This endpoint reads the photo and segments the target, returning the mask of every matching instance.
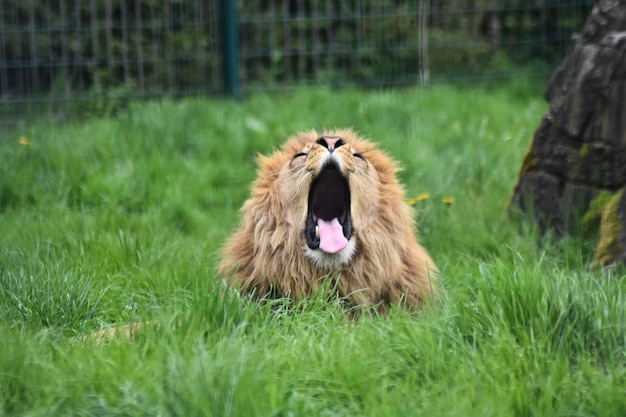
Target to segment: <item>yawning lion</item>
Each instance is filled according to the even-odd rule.
[[[436,297],[436,266],[425,249],[416,241],[416,227],[411,208],[405,201],[404,192],[396,177],[397,164],[372,143],[359,137],[353,130],[310,131],[297,134],[289,139],[280,150],[268,157],[260,156],[258,176],[253,184],[250,197],[243,206],[241,222],[223,248],[220,272],[240,291],[260,299],[277,298],[301,299],[317,294],[325,278],[333,279],[332,289],[341,297],[356,306],[373,307],[383,312],[392,304],[418,308],[427,299]]]

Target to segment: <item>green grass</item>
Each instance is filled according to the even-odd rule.
[[[280,96],[257,95],[240,104],[215,100],[164,101],[134,105],[115,118],[64,125],[36,124],[9,132],[0,149],[0,416],[125,416],[405,416],[416,415],[503,416],[626,416],[626,282],[623,270],[589,271],[594,241],[539,239],[531,226],[513,223],[505,213],[524,153],[547,105],[522,82],[493,89],[436,86],[431,89],[382,92],[299,90]],[[442,302],[416,316],[396,309],[386,318],[366,316],[358,321],[349,321],[338,303],[313,299],[302,303],[295,312],[281,306],[246,305],[231,292],[223,295],[216,269],[220,245],[237,223],[238,210],[255,175],[254,155],[274,150],[291,132],[322,127],[351,126],[376,141],[405,167],[400,175],[410,197],[428,191],[430,198],[414,206],[421,226],[421,238],[442,271]],[[161,327],[147,327],[133,340],[118,338],[102,344],[74,339],[78,336],[117,324],[158,319]],[[19,136],[30,139],[32,146],[19,144]],[[455,202],[447,207],[441,200],[452,196]]]

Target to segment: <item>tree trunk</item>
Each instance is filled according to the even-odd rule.
[[[593,9],[580,36],[575,37],[573,44],[560,66],[554,72],[545,93],[551,108],[541,122],[523,162],[511,204],[522,211],[533,215],[542,233],[553,229],[558,236],[568,233],[580,233],[592,224],[600,225],[600,241],[596,254],[596,263],[605,265],[613,262],[626,260],[626,229],[622,225],[626,219],[626,193],[621,192],[626,186],[626,7],[621,0],[600,0]],[[614,197],[606,198],[607,192]]]

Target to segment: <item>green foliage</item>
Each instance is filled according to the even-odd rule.
[[[542,2],[527,0],[418,1],[376,0],[238,2],[242,82],[250,89],[300,84],[325,84],[335,86],[380,86],[417,84],[426,68],[433,79],[475,79],[500,75],[539,62],[543,73],[561,60],[572,34],[580,30],[593,2],[589,0],[555,1]],[[7,114],[22,117],[46,112],[55,119],[76,115],[112,115],[124,109],[131,98],[161,95],[184,96],[222,91],[219,7],[218,1],[201,2],[179,1],[158,2],[154,0],[90,2],[5,0],[2,7],[0,31],[0,95],[8,99],[3,105]],[[9,103],[27,98],[30,106],[15,108]]]
[[[500,2],[502,8],[501,17],[501,40],[511,58],[516,62],[526,62],[530,60],[539,60],[555,65],[561,61],[566,51],[569,47],[572,36],[582,31],[583,25],[595,2],[586,0],[550,0],[543,2],[528,0],[506,0]]]
[[[206,89],[208,76],[215,72],[218,65],[214,43],[215,29],[206,23],[216,8],[214,3],[202,8],[192,2],[160,2],[149,0],[118,2],[96,2],[42,1],[26,2],[10,0],[3,2],[1,47],[3,52],[2,85],[4,95],[31,95],[37,97],[47,93],[56,98],[81,98],[81,105],[87,101],[90,108],[86,110],[108,115],[112,110],[97,106],[119,107],[120,95],[125,100],[134,95],[150,95],[155,93],[184,91],[190,87],[199,90]]]
[[[244,416],[257,415],[371,415],[375,416],[440,415],[486,416],[625,415],[626,364],[626,282],[622,271],[587,270],[593,254],[582,241],[567,238],[557,243],[539,239],[531,226],[512,223],[506,215],[506,205],[526,149],[546,107],[542,100],[525,92],[532,82],[520,82],[498,87],[453,88],[441,84],[427,90],[365,92],[322,89],[298,90],[283,96],[257,95],[240,104],[215,100],[164,100],[131,106],[114,117],[69,124],[32,124],[9,133],[11,139],[0,142],[0,415]],[[366,314],[357,321],[350,319],[340,302],[320,296],[291,307],[280,302],[259,306],[224,288],[216,271],[220,245],[236,225],[238,213],[255,176],[254,157],[258,152],[269,153],[293,132],[315,127],[351,125],[376,141],[405,168],[399,175],[410,197],[429,193],[414,204],[422,241],[441,269],[442,301],[417,314],[395,310],[386,318]],[[157,320],[159,325],[144,327],[133,339],[113,338],[102,344],[79,337],[116,324]]]
[[[429,41],[431,45],[437,45],[437,49],[431,50],[429,58],[429,66],[434,76],[442,78],[447,76],[453,78],[463,71],[465,76],[473,74],[478,75],[481,71],[485,71],[493,67],[492,62],[493,51],[488,44],[481,40],[468,39],[465,33],[458,31],[452,31],[438,30],[434,29],[429,32]]]

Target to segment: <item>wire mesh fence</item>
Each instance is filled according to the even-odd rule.
[[[589,0],[264,0],[257,2],[237,1],[239,46],[233,51],[222,47],[220,4],[229,0],[1,0],[0,5],[0,122],[8,123],[33,116],[63,119],[74,115],[111,114],[131,99],[167,96],[178,97],[221,94],[225,78],[222,69],[225,54],[235,54],[239,69],[238,79],[244,92],[308,85],[375,87],[426,83],[431,81],[487,79],[518,76],[523,69],[545,77],[563,56],[573,34],[580,30],[594,2]]]

